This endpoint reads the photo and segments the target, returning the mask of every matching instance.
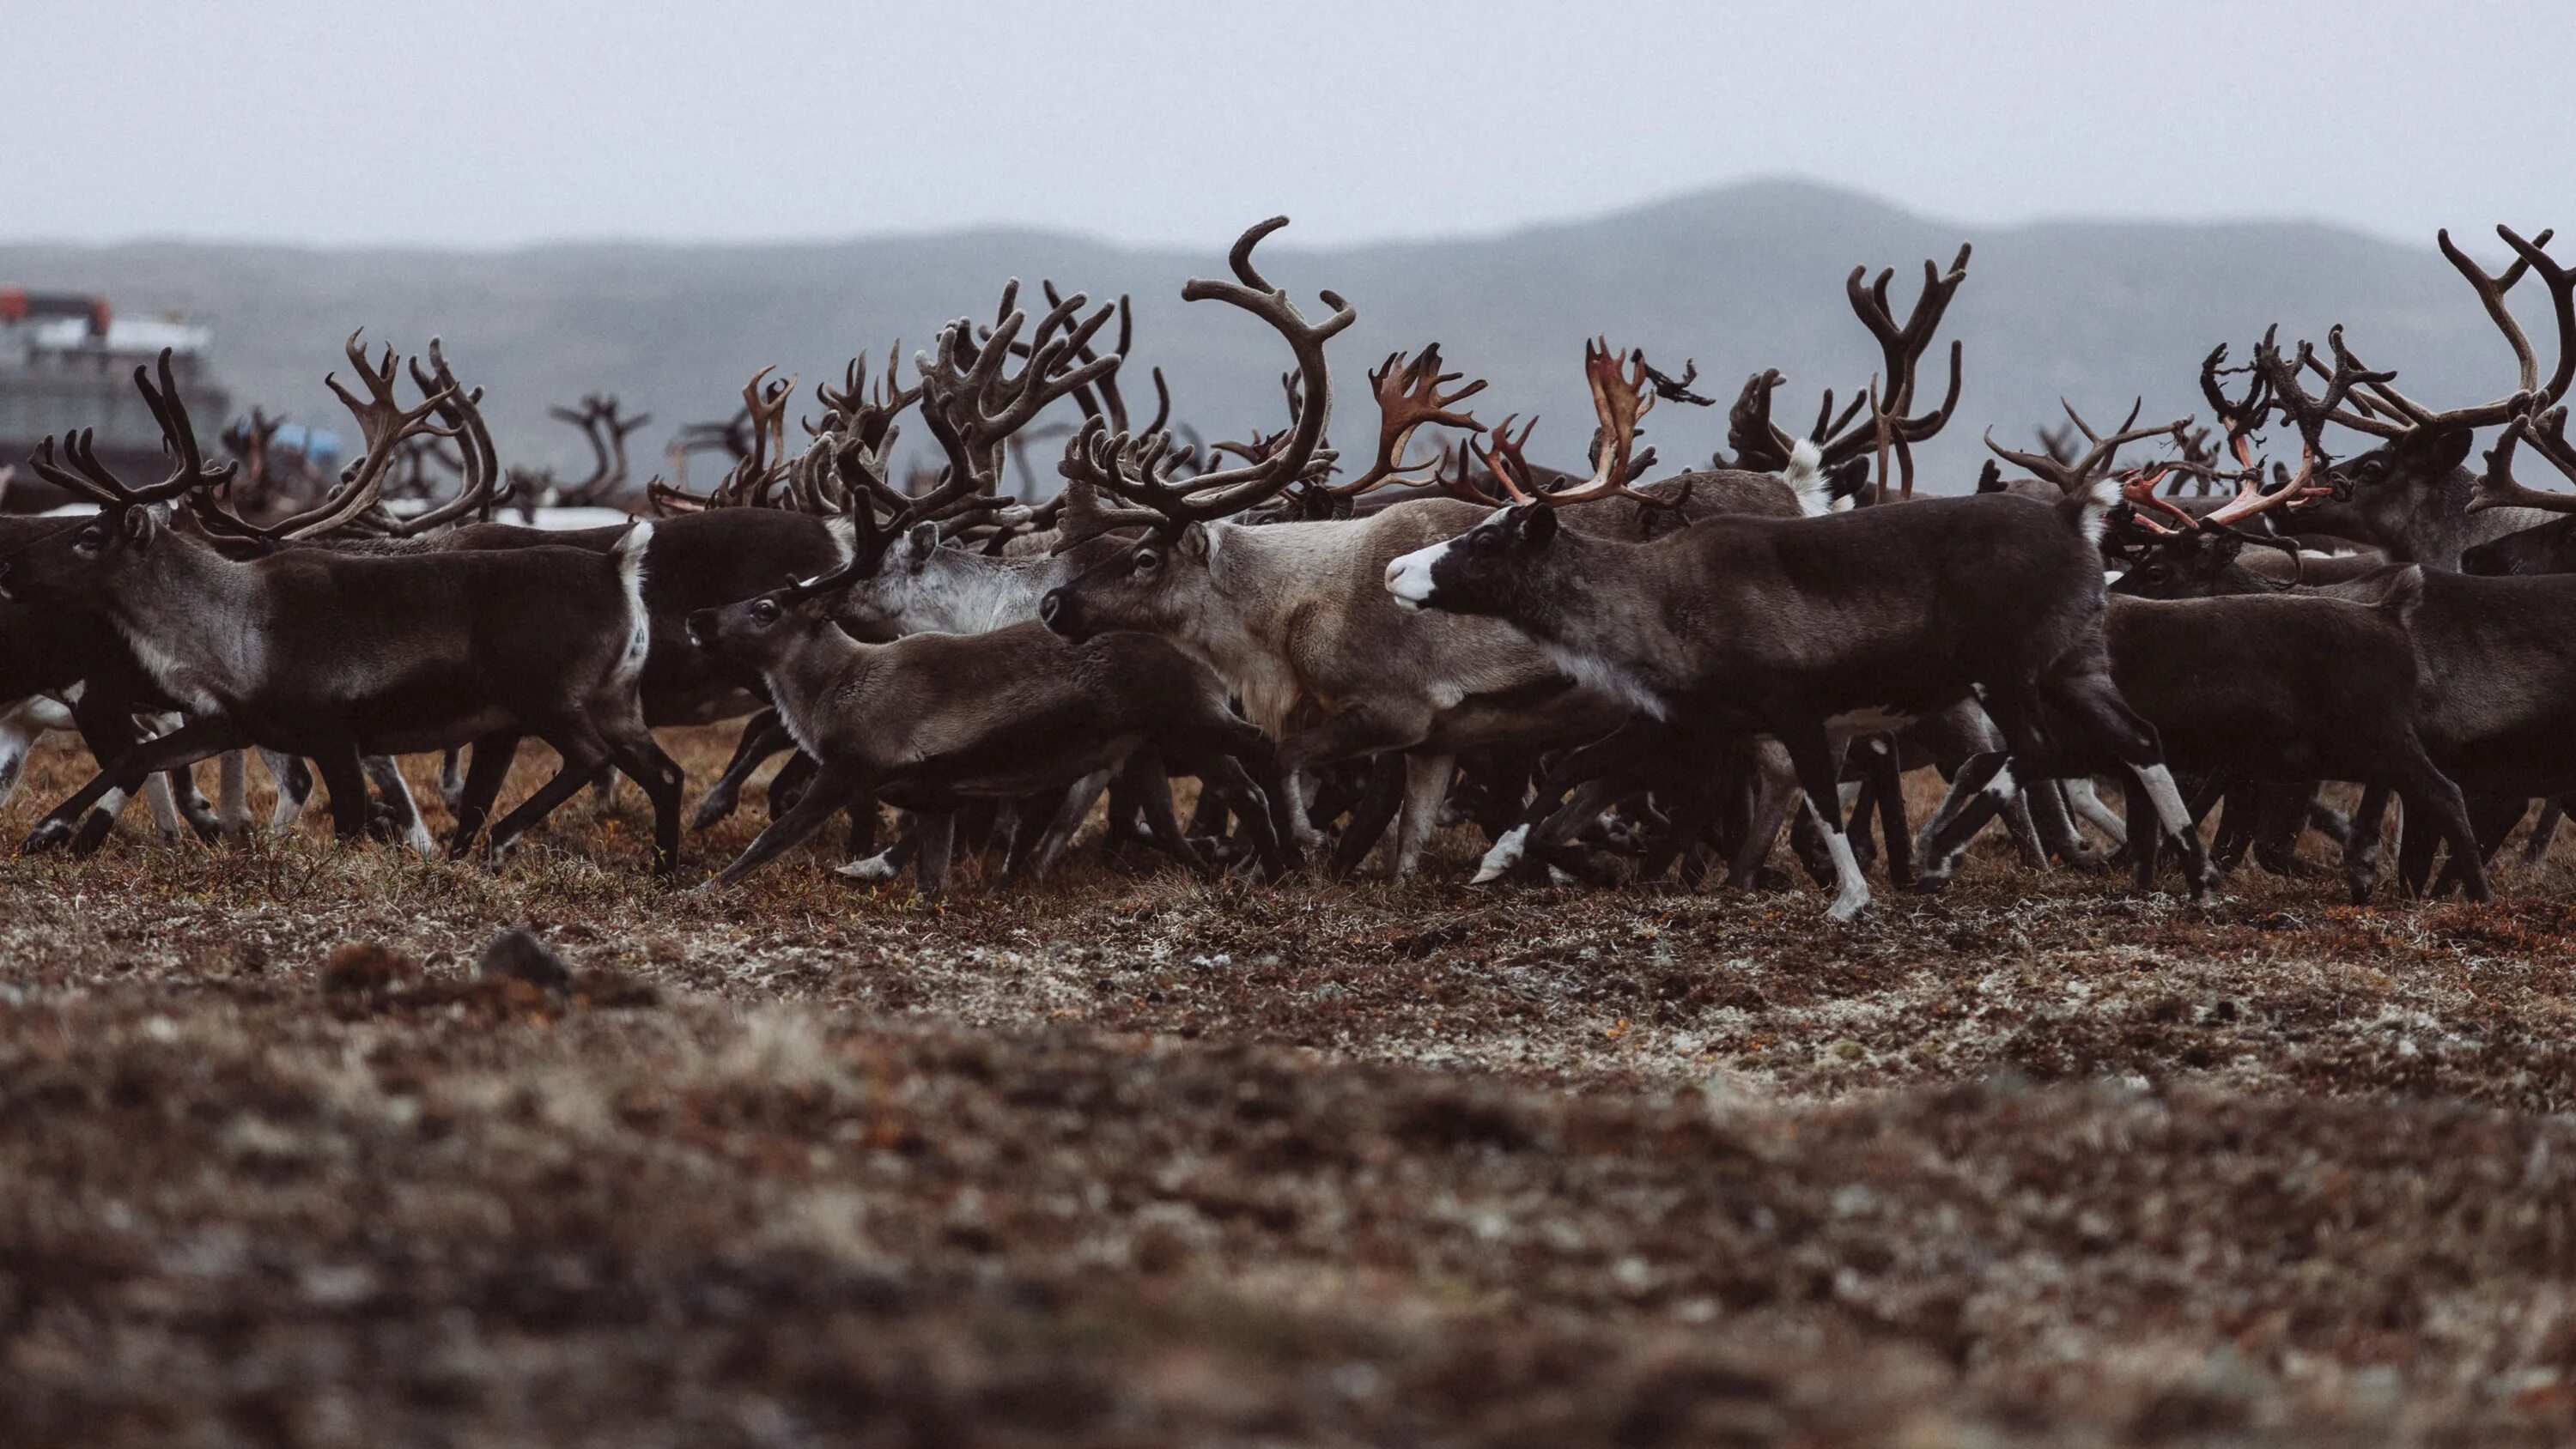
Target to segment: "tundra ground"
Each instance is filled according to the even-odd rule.
[[[501,870],[332,846],[322,825],[240,847],[159,846],[133,821],[95,858],[0,858],[0,1418],[8,1444],[1707,1443],[2563,1442],[2576,1428],[2576,1023],[2569,871],[2506,872],[2496,906],[2341,906],[2333,885],[2241,874],[2208,910],[1979,854],[1947,897],[1887,897],[1854,927],[1826,923],[1823,895],[1471,890],[1462,832],[1420,885],[1201,885],[1088,849],[1042,890],[995,893],[971,865],[939,905],[832,879],[826,851],[795,852],[731,893],[680,895],[645,883],[643,818],[581,800]],[[567,990],[476,979],[480,945],[529,924],[576,969]],[[87,767],[53,750],[0,823],[13,842]],[[690,843],[692,880],[738,851],[758,823],[757,791],[743,816]],[[672,736],[694,780],[711,776],[731,740],[716,730]]]

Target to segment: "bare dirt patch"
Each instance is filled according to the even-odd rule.
[[[1948,897],[1891,899],[1853,929],[1824,922],[1821,896],[1470,891],[1461,838],[1424,885],[1205,886],[1083,855],[1043,891],[995,894],[971,868],[939,905],[845,885],[797,854],[727,895],[679,895],[645,883],[643,820],[583,801],[500,871],[331,846],[320,829],[237,848],[160,847],[130,829],[92,860],[0,859],[0,1414],[10,1443],[1584,1442],[1663,1443],[2561,1442],[2576,1426],[2575,1128],[2566,873],[2508,874],[2503,905],[2347,909],[2327,886],[2242,876],[2210,911],[1979,858]],[[560,988],[475,974],[484,941],[527,924],[574,972]],[[0,823],[13,841],[85,763],[54,753]],[[689,848],[701,876],[748,840],[756,807]],[[694,778],[713,773],[729,738],[675,736]]]

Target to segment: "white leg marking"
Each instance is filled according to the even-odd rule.
[[[2146,787],[2162,825],[2178,841],[2190,831],[2188,811],[2166,766],[2154,764],[2134,767],[2134,772]]]
[[[1499,837],[1483,858],[1473,880],[1474,884],[1485,884],[1499,878],[1521,860],[1532,828],[1525,824],[1513,828]]]
[[[238,839],[247,833],[250,823],[247,795],[247,759],[243,750],[224,751],[219,758],[219,784],[218,817],[220,829],[226,837]]]
[[[43,731],[42,725],[24,716],[24,712],[14,709],[6,715],[0,715],[0,806],[7,803],[21,779],[25,760]]]
[[[1980,792],[2001,803],[2009,803],[2018,796],[2020,788],[2012,772],[2011,762],[2007,760],[2001,766]]]
[[[144,793],[157,828],[164,837],[175,838],[183,833],[185,826],[178,812],[166,773],[155,773],[149,777],[144,787]]]
[[[2090,777],[2064,780],[2062,786],[2070,806],[2081,819],[2116,843],[2126,843],[2126,823],[2101,800]]]
[[[293,793],[292,778],[297,758],[261,748],[259,754],[264,766],[270,774],[277,791],[270,822],[270,829],[284,829],[299,819],[312,794],[309,787],[303,796]]]
[[[1319,788],[1320,781],[1310,777],[1303,771],[1290,771],[1284,781],[1289,797],[1291,826],[1301,850],[1311,853],[1323,849],[1326,843],[1321,831],[1310,822],[1309,811],[1315,791]]]
[[[864,882],[880,882],[893,879],[898,870],[891,860],[895,846],[874,856],[849,862],[835,868],[835,875]]]
[[[2160,764],[2132,768],[2146,786],[2157,813],[2167,832],[2178,843],[2188,841],[2192,849],[2197,850],[2199,841],[2191,831],[2189,815],[2167,767]],[[2203,855],[2200,866],[2201,878],[2193,883],[2199,893],[2215,895],[2216,869]]]
[[[1407,755],[1405,759],[1405,792],[1397,827],[1396,849],[1390,867],[1390,878],[1401,880],[1415,873],[1424,847],[1437,824],[1438,813],[1454,771],[1454,756]]]
[[[1828,850],[1836,870],[1838,886],[1836,898],[1828,910],[1828,917],[1838,922],[1850,922],[1870,901],[1870,890],[1846,836],[1827,822],[1808,799],[1806,806],[1809,816],[1825,834]]]
[[[396,762],[389,757],[369,756],[363,762],[365,770],[381,795],[388,797],[407,823],[402,841],[417,854],[426,859],[435,858],[438,852],[437,843],[422,818],[416,800]]]

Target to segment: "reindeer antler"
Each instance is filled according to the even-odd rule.
[[[1483,391],[1488,383],[1480,378],[1443,396],[1438,389],[1463,377],[1463,373],[1443,372],[1439,344],[1434,342],[1417,357],[1408,360],[1401,351],[1390,353],[1383,365],[1367,374],[1380,411],[1380,438],[1370,469],[1349,483],[1325,485],[1324,491],[1335,496],[1356,496],[1398,479],[1406,470],[1399,463],[1414,431],[1428,424],[1481,433],[1485,427],[1470,414],[1454,411],[1456,404]]]
[[[1202,473],[1184,482],[1171,477],[1168,465],[1127,472],[1124,462],[1164,456],[1168,438],[1131,443],[1122,435],[1099,445],[1086,445],[1079,466],[1091,474],[1086,480],[1159,516],[1156,526],[1166,528],[1224,518],[1278,494],[1330,456],[1320,448],[1332,401],[1323,344],[1356,320],[1356,312],[1332,290],[1319,294],[1331,313],[1311,324],[1253,265],[1253,251],[1260,241],[1287,224],[1285,216],[1266,220],[1243,233],[1228,255],[1235,280],[1191,279],[1182,290],[1184,300],[1219,300],[1252,313],[1283,334],[1295,356],[1299,383],[1293,425],[1286,443],[1273,455],[1238,468]],[[1060,523],[1065,547],[1080,540],[1070,527]],[[1077,466],[1075,446],[1068,445],[1066,466]],[[1104,460],[1119,466],[1096,472],[1093,464]]]
[[[172,349],[164,348],[158,358],[159,386],[155,388],[150,370],[138,364],[133,373],[135,383],[162,432],[164,450],[173,463],[165,478],[147,486],[128,487],[96,457],[92,429],[84,428],[64,437],[64,455],[72,467],[67,470],[54,462],[55,438],[45,436],[29,463],[38,476],[59,487],[115,510],[172,500],[199,489],[226,485],[237,470],[232,462],[210,469],[205,463],[172,371]]]

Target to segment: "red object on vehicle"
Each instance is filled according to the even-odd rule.
[[[110,305],[103,296],[67,293],[33,293],[21,288],[0,288],[0,323],[13,324],[49,318],[78,317],[88,320],[91,336],[106,336],[112,316]]]

